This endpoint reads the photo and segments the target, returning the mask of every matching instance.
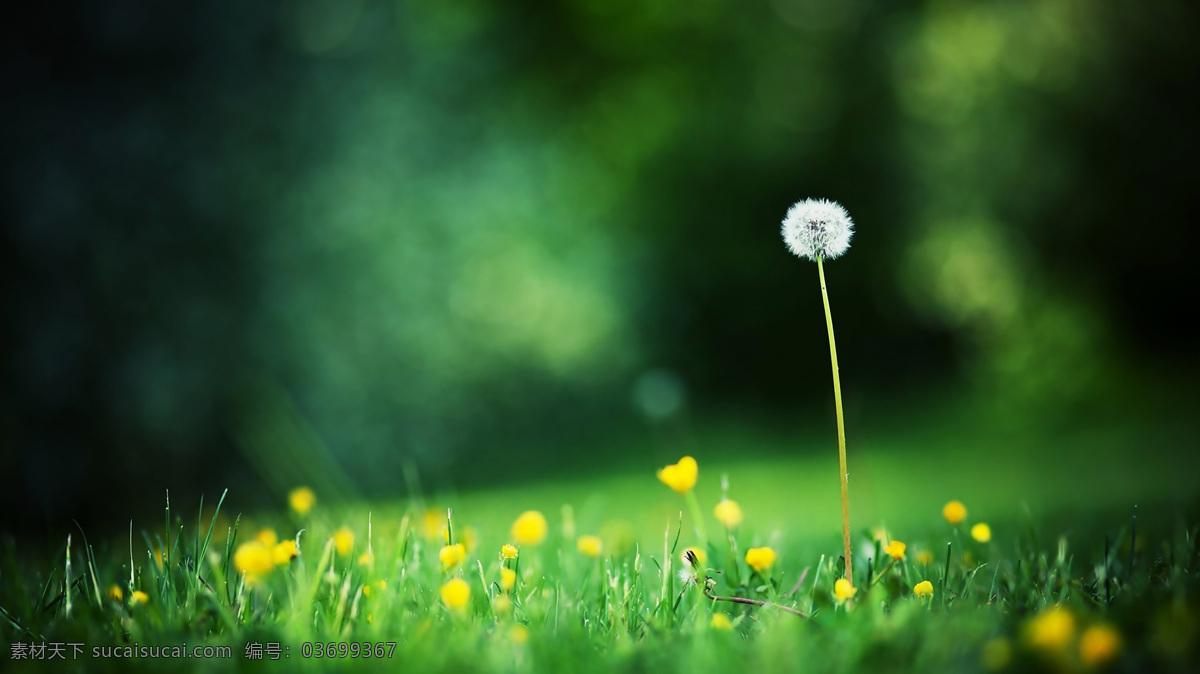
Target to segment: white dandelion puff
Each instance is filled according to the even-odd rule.
[[[680,581],[684,587],[688,587],[698,582],[699,578],[698,570],[689,565],[679,568],[678,575]]]
[[[853,222],[845,208],[836,202],[823,199],[806,199],[791,206],[785,215],[781,230],[785,243],[793,254],[815,261],[819,258],[833,259],[845,253],[849,246],[853,231]]]

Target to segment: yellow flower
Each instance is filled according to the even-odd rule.
[[[511,534],[519,545],[538,545],[545,539],[548,527],[546,519],[540,512],[531,510],[521,514],[512,525]]]
[[[374,562],[374,556],[373,551],[368,550],[359,556],[358,561],[359,564],[365,566],[371,566]]]
[[[289,505],[293,512],[302,517],[308,514],[316,503],[316,498],[314,493],[309,487],[301,486],[290,491],[288,498]]]
[[[901,560],[905,557],[906,544],[902,542],[894,540],[884,547],[884,552],[895,560]]]
[[[1092,625],[1081,634],[1079,645],[1081,660],[1088,666],[1097,666],[1102,665],[1112,660],[1119,651],[1121,646],[1121,638],[1118,632],[1110,626],[1105,624]]]
[[[675,464],[669,465],[657,471],[658,479],[675,491],[682,494],[692,490],[696,483],[698,474],[698,464],[692,456],[684,456]]]
[[[762,547],[748,549],[745,556],[746,563],[755,570],[761,573],[773,565],[776,558],[776,553],[771,547]]]
[[[990,640],[984,644],[981,654],[981,663],[984,668],[990,671],[999,671],[1004,669],[1009,663],[1011,659],[1012,648],[1010,643],[1006,638],[998,637]]]
[[[422,528],[425,538],[430,539],[435,539],[440,536],[443,542],[445,541],[446,510],[429,509],[424,512],[422,519]]]
[[[518,556],[519,552],[516,546],[509,544],[504,544],[501,549],[501,559],[514,559]]]
[[[519,645],[524,644],[528,641],[529,634],[527,629],[524,625],[516,624],[509,629],[509,637],[512,642]]]
[[[441,587],[440,593],[441,599],[445,606],[452,610],[459,611],[463,610],[467,607],[470,597],[471,592],[470,587],[466,581],[460,578],[454,578]]]
[[[1071,639],[1074,633],[1075,623],[1073,616],[1068,610],[1059,606],[1055,606],[1041,612],[1026,625],[1026,637],[1031,644],[1044,650],[1055,650],[1064,647]]]
[[[966,507],[960,501],[952,500],[945,505],[942,512],[945,519],[952,525],[957,525],[966,519],[967,513]]]
[[[732,630],[733,626],[732,622],[727,614],[718,612],[713,614],[710,624],[712,628],[720,630]]]
[[[138,590],[131,593],[130,606],[135,606],[149,602],[149,597],[145,592]]]
[[[835,583],[833,595],[840,604],[849,599],[854,597],[857,592],[857,588],[853,587],[850,581],[844,578],[838,578]]]
[[[600,551],[604,549],[604,545],[599,536],[580,536],[578,541],[575,542],[575,546],[581,552],[589,557],[600,557]]]
[[[512,608],[512,602],[507,594],[498,594],[493,599],[493,608],[496,613],[505,614],[509,613]]]
[[[685,563],[689,563],[687,557],[687,553],[690,551],[695,557],[698,563],[702,565],[707,561],[707,555],[704,549],[696,546],[688,546],[681,554],[681,558]]]
[[[463,544],[467,552],[471,552],[477,547],[478,541],[478,532],[474,527],[466,526],[461,529],[458,536],[459,542]]]
[[[442,547],[439,553],[439,558],[444,569],[451,569],[459,565],[466,556],[466,551],[465,547],[461,542],[453,545],[449,545]]]
[[[343,527],[334,533],[333,538],[335,547],[339,555],[346,556],[350,554],[353,549],[355,539],[355,535],[349,527]]]
[[[278,543],[272,548],[273,560],[276,565],[285,565],[297,557],[297,547],[294,539],[289,539]]]
[[[374,584],[374,587],[381,591],[386,589],[387,585],[386,580],[381,579]],[[370,596],[372,592],[372,585],[368,584],[363,587],[363,592],[364,596]]]
[[[271,529],[264,529],[259,531],[255,539],[263,544],[266,548],[273,548],[276,544],[278,539],[276,533]]]
[[[730,529],[738,527],[743,522],[743,515],[740,507],[738,503],[729,499],[724,499],[714,507],[714,515],[725,527]]]
[[[917,553],[917,562],[923,565],[930,565],[933,561],[933,556],[931,552],[926,550],[922,550]]]
[[[273,551],[265,546],[261,540],[253,540],[239,545],[234,555],[234,566],[239,572],[243,572],[252,577],[264,575],[272,571],[275,565]]]
[[[503,591],[507,592],[512,590],[515,585],[517,574],[513,569],[503,568],[500,571],[500,586]]]
[[[918,597],[931,597],[933,594],[933,586],[931,582],[925,579],[914,586],[914,594]]]
[[[991,537],[991,531],[989,525],[982,523],[977,523],[971,529],[971,536],[977,541],[983,543],[990,541]]]
[[[123,592],[119,586],[114,585],[109,588],[106,594],[108,598],[114,601],[119,602],[123,601]]]

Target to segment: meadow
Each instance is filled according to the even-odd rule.
[[[158,522],[132,522],[127,539],[86,540],[86,531],[64,532],[60,546],[6,540],[0,575],[6,671],[339,669],[410,668],[422,671],[898,671],[1101,671],[1188,670],[1197,650],[1196,543],[1194,476],[1128,452],[1131,442],[1186,443],[1178,428],[1096,422],[1086,431],[1017,430],[984,436],[969,422],[922,434],[922,419],[906,426],[864,431],[849,461],[854,522],[854,585],[838,582],[842,568],[835,466],[829,451],[785,451],[819,449],[829,441],[715,425],[674,444],[648,444],[642,457],[689,448],[698,469],[625,460],[597,474],[564,474],[462,493],[416,493],[402,501],[330,504],[301,485],[273,509],[240,514],[234,493],[198,506],[170,502]]]

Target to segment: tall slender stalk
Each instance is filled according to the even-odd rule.
[[[839,445],[839,458],[843,536],[845,564],[845,578],[853,582],[849,519],[848,494],[848,476],[842,399],[840,388],[840,380],[834,331],[823,266],[822,258],[818,256],[816,260],[818,267],[823,301],[828,331],[832,370]]]

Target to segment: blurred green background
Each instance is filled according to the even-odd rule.
[[[1197,492],[1195,270],[1198,205],[1195,5],[1181,2],[934,2],[666,0],[534,2],[331,0],[183,3],[121,1],[14,9],[3,23],[2,187],[4,314],[0,434],[3,528],[42,530],[71,520],[119,528],[132,511],[160,508],[163,488],[186,503],[231,486],[240,506],[280,502],[288,487],[307,482],[328,500],[397,497],[410,491],[477,490],[655,468],[691,451],[707,462],[791,461],[835,447],[828,351],[815,266],[786,252],[778,225],[789,204],[806,197],[835,198],[848,208],[859,229],[849,254],[827,266],[846,399],[852,468],[872,452],[928,480],[952,456],[963,491],[983,487],[1028,499],[1049,451],[1076,447],[1054,464],[1073,495],[1098,487],[1072,473],[1074,457],[1104,457],[1091,470],[1105,488],[1137,478],[1129,493],[1193,499]]]

